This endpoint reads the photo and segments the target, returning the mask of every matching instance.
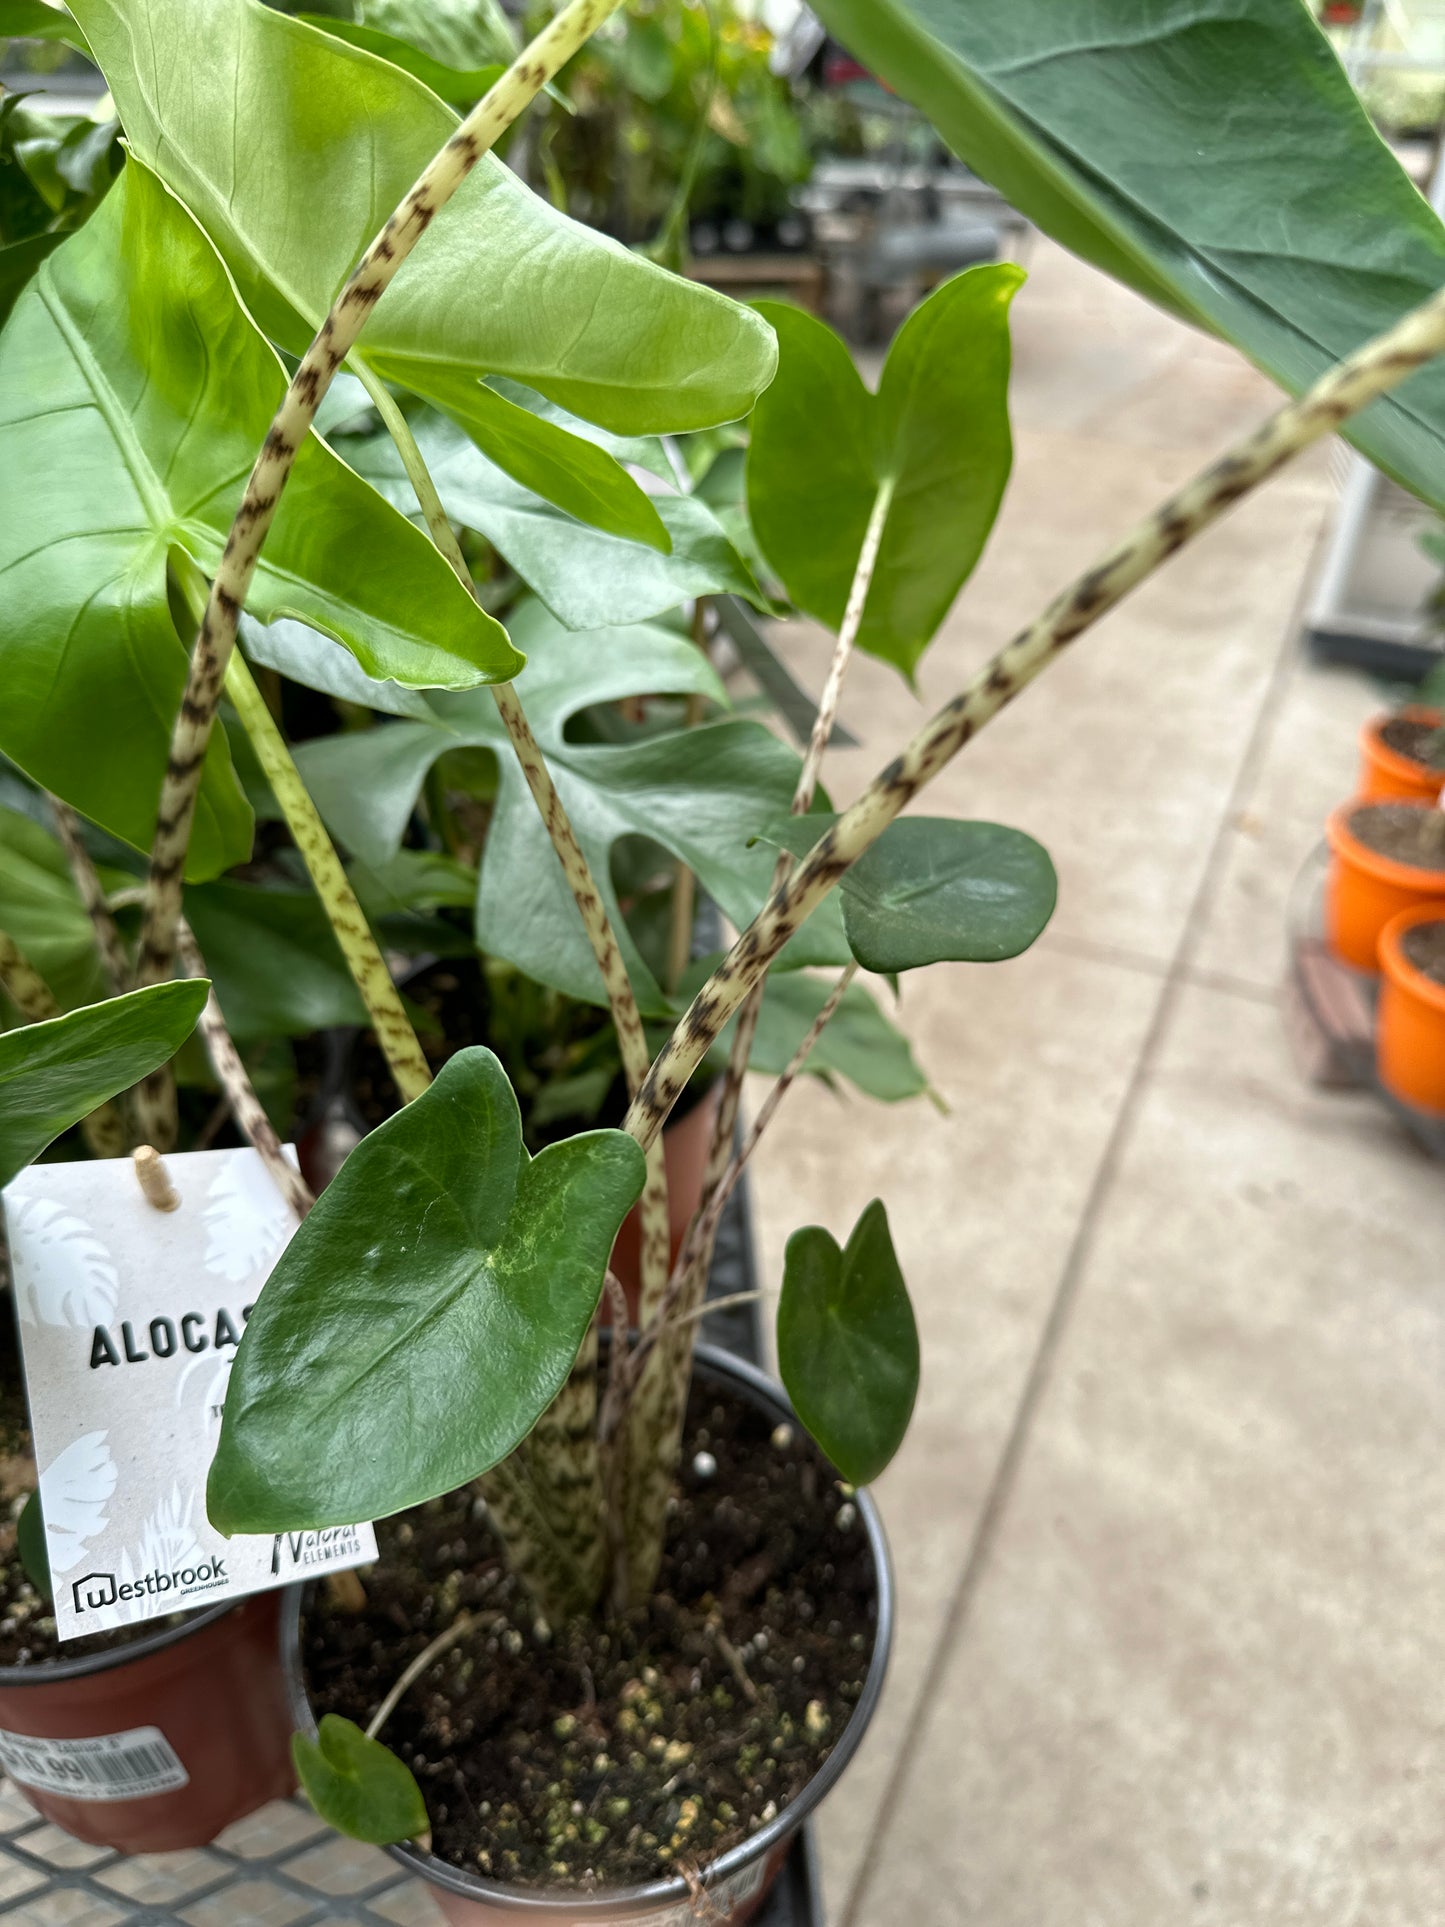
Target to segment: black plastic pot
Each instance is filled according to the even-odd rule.
[[[796,1834],[841,1776],[858,1747],[881,1694],[892,1637],[893,1580],[879,1511],[867,1491],[856,1496],[860,1525],[868,1537],[877,1585],[877,1616],[874,1645],[862,1693],[841,1738],[819,1772],[795,1800],[746,1841],[723,1853],[705,1870],[704,1882],[718,1927],[740,1927],[758,1912],[788,1855]],[[458,1927],[495,1926],[499,1917],[516,1916],[520,1927],[599,1927],[608,1922],[635,1927],[693,1927],[701,1908],[682,1877],[673,1877],[599,1894],[517,1887],[473,1876],[407,1845],[388,1849],[403,1866],[429,1884],[445,1916]],[[794,1419],[783,1390],[758,1369],[726,1353],[699,1344],[695,1368],[704,1380],[725,1381],[776,1422]],[[299,1729],[314,1735],[316,1726],[305,1688],[298,1641],[304,1589],[294,1587],[285,1596],[282,1625],[283,1663],[295,1719]]]

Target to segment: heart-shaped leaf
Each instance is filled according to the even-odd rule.
[[[218,563],[240,493],[284,387],[284,369],[242,310],[220,260],[180,204],[134,159],[91,221],[43,264],[0,337],[0,565],[7,615],[0,655],[7,690],[0,708],[0,747],[37,780],[130,844],[147,849],[189,657],[167,605],[167,552],[178,547],[209,572]],[[425,536],[377,497],[314,435],[303,444],[250,594],[258,615],[296,614],[347,644],[370,674],[414,685],[470,685],[513,675],[522,663],[500,626],[480,610]],[[203,877],[251,855],[251,815],[231,773],[223,731],[212,732],[189,857],[189,874]]]
[[[436,415],[422,415],[411,426],[449,516],[486,537],[565,626],[577,630],[597,630],[646,620],[698,595],[734,593],[758,603],[764,600],[754,579],[707,505],[691,495],[659,494],[651,501],[671,546],[668,553],[611,535],[563,513],[500,469],[453,424]],[[417,514],[416,498],[389,436],[351,439],[339,444],[347,460],[404,513]]]
[[[881,488],[892,490],[857,645],[910,675],[984,548],[1012,464],[1007,399],[1009,367],[1008,309],[1023,272],[1007,264],[969,270],[946,283],[914,310],[894,339],[875,395],[865,387],[848,349],[831,329],[802,310],[771,301],[758,304],[779,336],[779,374],[755,407],[747,464],[748,511],[755,538],[795,603],[835,629],[840,626],[868,524]]]
[[[0,1189],[60,1134],[167,1062],[194,1029],[210,985],[202,979],[152,986],[42,1022],[0,1033]]]
[[[1016,956],[1032,944],[1046,926],[1057,902],[1057,875],[1046,850],[1026,833],[990,822],[904,816],[895,820],[844,876],[840,884],[845,932],[854,957],[866,969],[885,975],[945,961],[996,962]],[[771,826],[764,839],[803,857],[836,818],[821,813],[785,819]]]
[[[354,1722],[332,1713],[321,1717],[316,1740],[299,1732],[292,1735],[291,1750],[297,1778],[319,1817],[339,1833],[375,1846],[420,1838],[428,1832],[429,1820],[421,1791],[409,1768],[381,1742],[370,1738]]]
[[[1336,57],[1300,0],[1099,0],[1085,8],[1038,0],[988,6],[953,0],[816,0],[823,23],[878,77],[924,112],[963,160],[1042,230],[1142,293],[1231,341],[1290,391],[1299,393],[1338,359],[1434,293],[1445,279],[1445,228],[1373,129]],[[1445,500],[1445,367],[1437,362],[1342,429],[1382,467],[1438,508]]]
[[[881,1473],[901,1445],[914,1407],[920,1371],[918,1336],[912,1308],[894,1250],[883,1203],[875,1199],[863,1212],[842,1251],[827,1229],[814,1226],[798,1230],[787,1242],[777,1328],[779,1371],[800,1420],[845,1478],[854,1485],[865,1485]]]
[[[581,710],[634,695],[695,694],[726,701],[715,672],[686,636],[659,626],[636,625],[577,636],[563,629],[536,603],[511,617],[513,631],[530,656],[517,688],[610,915],[644,1013],[667,1016],[671,1007],[627,930],[612,875],[613,850],[623,837],[646,837],[688,864],[727,916],[741,927],[765,899],[774,865],[765,850],[748,848],[748,836],[787,809],[797,780],[799,757],[759,723],[734,719],[637,738],[623,745],[571,739],[567,725]],[[571,894],[490,696],[428,697],[431,718],[324,738],[303,747],[296,757],[312,795],[337,838],[364,863],[382,862],[398,848],[429,768],[448,750],[487,748],[496,754],[498,791],[481,865],[476,926],[478,944],[536,979],[583,1001],[602,1002],[601,980]],[[849,954],[836,907],[826,902],[790,946],[788,964],[846,962]]]
[[[76,0],[75,12],[105,76],[133,151],[166,180],[213,239],[260,325],[285,348],[300,353],[360,255],[458,124],[457,117],[422,84],[389,63],[252,0]],[[670,274],[554,211],[501,162],[488,154],[433,223],[369,322],[359,348],[378,374],[428,396],[433,373],[512,376],[587,418],[624,434],[682,431],[744,416],[774,370],[772,333],[760,317],[708,289]],[[176,59],[184,47],[204,49],[204,58]],[[368,23],[394,32],[392,20],[378,13]]]
[[[459,1052],[420,1097],[361,1141],[287,1247],[259,1296],[233,1367],[207,1496],[210,1519],[225,1534],[325,1527],[382,1517],[465,1484],[511,1453],[560,1391],[594,1314],[618,1226],[641,1192],[645,1160],[635,1140],[616,1130],[582,1133],[530,1157],[522,1145],[518,1104],[499,1061],[483,1048]]]

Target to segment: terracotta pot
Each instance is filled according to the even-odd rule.
[[[1333,856],[1325,892],[1325,939],[1335,955],[1358,970],[1374,973],[1378,968],[1378,942],[1385,925],[1403,911],[1421,903],[1445,903],[1445,872],[1419,869],[1371,850],[1352,831],[1349,820],[1362,805],[1356,800],[1336,810],[1327,821],[1326,836]]]
[[[703,1091],[688,1109],[675,1111],[663,1131],[664,1161],[667,1175],[670,1234],[670,1261],[676,1260],[689,1223],[701,1199],[709,1146],[722,1089],[716,1084]],[[635,1206],[620,1227],[611,1258],[611,1267],[625,1291],[631,1318],[637,1320],[640,1286],[640,1217]]]
[[[1445,771],[1433,770],[1382,741],[1382,728],[1397,718],[1440,726],[1445,722],[1445,714],[1435,709],[1412,706],[1372,718],[1362,729],[1360,737],[1361,760],[1358,789],[1361,800],[1402,800],[1437,804],[1445,780]]]
[[[1409,931],[1423,924],[1445,922],[1445,906],[1435,903],[1416,906],[1399,914],[1386,925],[1379,940],[1379,962],[1383,977],[1376,1017],[1376,1065],[1381,1084],[1401,1102],[1428,1113],[1445,1116],[1445,986],[1422,974],[1405,955],[1404,939]]]
[[[0,1668],[0,1755],[6,1772],[42,1816],[80,1840],[136,1854],[202,1847],[236,1821],[295,1789],[289,1748],[292,1723],[278,1653],[281,1594],[269,1592],[200,1613],[180,1627],[154,1632],[119,1650],[30,1666]],[[58,1789],[67,1782],[83,1790],[78,1796]],[[126,1792],[137,1781],[147,1790],[139,1796]]]
[[[839,1741],[816,1776],[791,1804],[744,1842],[721,1855],[705,1870],[704,1883],[713,1912],[707,1912],[679,1876],[607,1893],[587,1894],[511,1886],[474,1876],[408,1846],[390,1847],[392,1856],[431,1887],[439,1907],[455,1927],[497,1927],[505,1917],[514,1917],[520,1927],[663,1927],[695,1927],[703,1917],[721,1927],[741,1927],[757,1914],[785,1861],[794,1835],[839,1779],[859,1745],[880,1697],[891,1643],[893,1608],[892,1576],[881,1521],[869,1493],[860,1490],[856,1498],[860,1523],[867,1535],[877,1582],[877,1619],[874,1647],[860,1698]],[[783,1390],[755,1368],[728,1354],[700,1344],[696,1351],[696,1368],[704,1378],[722,1379],[776,1422],[794,1419]],[[313,1736],[317,1728],[305,1691],[300,1659],[299,1630],[303,1588],[288,1591],[283,1618],[284,1659],[297,1726]]]

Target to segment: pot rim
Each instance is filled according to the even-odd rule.
[[[1432,902],[1413,906],[1398,913],[1382,929],[1378,942],[1378,952],[1381,969],[1395,987],[1406,992],[1445,1016],[1445,986],[1424,975],[1410,960],[1404,951],[1403,938],[1410,929],[1425,923],[1445,923],[1445,906]]]
[[[800,1828],[833,1787],[859,1747],[880,1698],[892,1642],[895,1586],[881,1516],[869,1490],[857,1489],[854,1499],[872,1556],[876,1587],[876,1621],[874,1643],[862,1691],[840,1738],[823,1765],[789,1805],[757,1831],[707,1864],[701,1876],[707,1888],[762,1860]],[[554,1914],[560,1905],[582,1920],[591,1918],[599,1924],[642,1908],[686,1904],[692,1893],[678,1874],[635,1886],[588,1894],[568,1889],[513,1886],[471,1875],[432,1855],[404,1845],[391,1845],[385,1850],[413,1875],[465,1898],[489,1900],[518,1914]],[[798,1422],[784,1391],[760,1369],[730,1353],[699,1342],[695,1349],[695,1362],[741,1386],[782,1421]],[[316,1728],[301,1669],[299,1630],[303,1586],[288,1588],[282,1603],[282,1666],[292,1707],[304,1731],[314,1737]]]
[[[1360,811],[1381,808],[1404,809],[1436,814],[1436,806],[1403,798],[1354,798],[1336,808],[1327,819],[1325,827],[1327,841],[1333,855],[1379,881],[1445,897],[1445,869],[1433,870],[1417,867],[1378,853],[1360,840],[1350,826],[1350,819]]]
[[[1432,776],[1439,775],[1441,784],[1445,786],[1445,771],[1436,772],[1385,742],[1382,733],[1387,724],[1397,719],[1427,722],[1438,728],[1445,723],[1445,711],[1430,706],[1411,703],[1373,716],[1362,726],[1360,740],[1362,751],[1371,761],[1402,779],[1417,784],[1427,783]]]
[[[198,1610],[178,1626],[159,1629],[121,1647],[90,1655],[43,1661],[24,1666],[0,1665],[0,1689],[39,1687],[87,1677],[153,1656],[204,1630],[255,1595],[245,1595]]]

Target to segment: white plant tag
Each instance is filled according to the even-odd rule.
[[[376,1559],[371,1525],[303,1533],[225,1538],[206,1519],[204,1486],[218,1436],[229,1370],[248,1314],[297,1221],[250,1147],[166,1156],[165,1169],[182,1202],[169,1214],[148,1204],[128,1159],[32,1165],[6,1187],[4,1206],[60,1641],[235,1598]]]

